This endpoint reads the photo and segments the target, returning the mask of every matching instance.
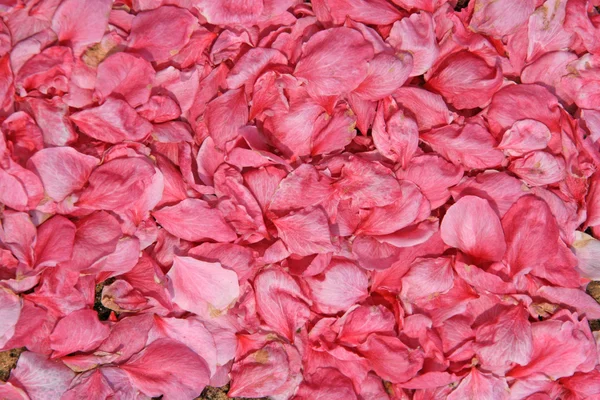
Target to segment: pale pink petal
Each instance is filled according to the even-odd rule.
[[[326,176],[319,172],[315,167],[310,164],[303,164],[295,169],[278,184],[277,189],[270,197],[269,209],[275,211],[287,211],[306,207],[322,203],[332,194],[331,180]]]
[[[223,268],[220,263],[211,263],[202,261],[189,257],[175,256],[173,265],[167,275],[172,280],[174,293],[173,301],[182,308],[200,315],[217,314],[226,310],[240,296],[240,290],[237,275],[234,271]],[[198,292],[199,287],[204,289]]]
[[[413,68],[409,76],[418,76],[423,74],[429,70],[439,56],[439,49],[435,34],[433,19],[430,13],[422,11],[418,13],[413,13],[408,17],[403,18],[395,22],[386,41],[397,50],[406,51],[412,55],[413,61]]]
[[[210,239],[229,242],[235,240],[237,236],[230,226],[228,225],[220,211],[209,206],[205,201],[198,199],[186,199],[173,206],[168,206],[156,211],[152,213],[159,224],[170,233],[185,240],[194,241],[200,241],[206,239]]]
[[[28,162],[28,167],[40,177],[46,194],[56,201],[59,202],[75,191],[82,188],[88,179],[93,169],[99,164],[99,160],[94,157],[80,153],[71,147],[54,147],[40,150],[31,157]]]
[[[296,67],[294,74],[297,78],[305,80],[309,91],[317,96],[335,95],[351,91],[356,88],[367,75],[368,69],[368,62],[373,56],[373,48],[358,31],[343,27],[327,29],[314,34],[303,47],[302,56]]]
[[[0,326],[0,348],[3,348],[4,346],[11,338],[15,334],[15,330],[21,314],[22,300],[9,289],[0,288],[0,318],[3,322]]]
[[[229,73],[227,77],[227,85],[229,89],[236,89],[246,85],[252,87],[262,71],[270,65],[287,64],[287,58],[279,51],[275,49],[261,48],[255,48],[250,50],[241,57]]]
[[[501,38],[506,35],[513,33],[524,23],[528,20],[535,8],[536,4],[535,0],[518,1],[520,0],[511,0],[507,2],[500,3],[489,0],[478,2],[470,22],[469,27],[475,31],[492,37]],[[507,8],[511,10],[510,16],[506,12]]]
[[[135,387],[148,396],[155,397],[162,395],[169,399],[178,400],[186,400],[199,396],[209,381],[209,371],[205,361],[191,349],[180,342],[170,339],[159,339],[151,344],[120,367],[128,374]]]
[[[305,279],[311,292],[311,296],[317,309],[326,314],[334,314],[347,309],[367,297],[368,278],[366,272],[353,263],[348,261],[334,259],[327,269],[321,274]]]
[[[27,103],[31,109],[33,116],[41,130],[43,135],[43,140],[46,145],[59,146],[64,146],[72,143],[76,140],[78,136],[68,116],[68,107],[60,97],[55,97],[50,100],[38,99],[28,99]]]
[[[514,156],[521,156],[528,152],[536,150],[542,150],[546,148],[551,138],[551,133],[546,125],[538,121],[526,119],[515,122],[512,127],[505,132],[498,148],[504,150],[507,155]]]
[[[565,163],[563,158],[559,156],[554,156],[546,151],[534,151],[521,158],[512,161],[509,166],[509,170],[518,176],[531,186],[541,186],[556,183],[562,180],[566,177]]]
[[[327,215],[323,209],[318,207],[311,207],[296,212],[294,211],[283,217],[273,220],[278,232],[279,236],[291,252],[300,255],[309,255],[330,252],[335,249],[331,241],[331,235],[328,223]]]
[[[400,293],[400,298],[404,301],[412,303],[422,299],[435,297],[446,292],[452,288],[454,276],[451,265],[451,261],[447,258],[420,258],[411,264],[409,270],[402,278],[402,289]]]
[[[392,23],[401,17],[401,13],[388,2],[381,0],[373,0],[369,1],[361,0],[323,0],[326,5],[328,13],[331,17],[334,23],[341,25],[349,18],[354,21],[361,22],[365,24],[382,25],[386,25]],[[313,8],[318,8],[314,4]],[[320,17],[318,12],[315,13]]]
[[[600,304],[592,297],[578,288],[572,288],[548,286],[541,286],[536,292],[536,294],[552,303],[560,305],[563,308],[571,309],[578,312],[578,314],[591,320],[600,318]]]
[[[444,242],[450,246],[455,247],[474,257],[489,261],[497,261],[502,258],[507,247],[504,238],[504,234],[500,220],[497,215],[486,200],[473,196],[464,196],[449,208],[441,223],[441,235]]]
[[[579,262],[577,267],[580,272],[582,277],[593,280],[600,280],[600,241],[585,233],[579,231],[575,231],[575,240],[571,247]]]
[[[530,16],[528,24],[528,33],[527,60],[533,60],[538,56],[547,52],[569,48],[573,43],[575,39],[575,35],[564,27],[566,12],[565,8],[567,3],[575,3],[573,2],[559,2],[547,0]]]
[[[10,383],[25,390],[31,400],[38,400],[59,399],[63,393],[67,390],[75,374],[61,362],[48,360],[44,355],[28,351],[21,354],[16,368],[11,372]]]

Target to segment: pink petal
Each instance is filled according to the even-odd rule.
[[[486,0],[479,3],[474,12],[469,27],[475,31],[493,37],[500,38],[515,32],[519,27],[529,19],[535,8],[536,2],[532,0],[522,1],[511,1],[501,4],[490,0]],[[511,10],[510,18],[506,13],[507,8]]]
[[[542,286],[537,290],[536,294],[554,304],[558,304],[563,308],[567,308],[572,309],[578,312],[578,314],[591,320],[600,318],[600,304],[593,298],[583,291],[578,288],[574,288],[547,286]]]
[[[412,263],[407,273],[402,277],[402,288],[400,296],[403,301],[414,302],[420,299],[435,297],[450,290],[454,284],[453,280],[454,276],[451,265],[451,261],[447,258],[437,258],[433,259],[425,258],[421,258]]]
[[[70,144],[76,140],[78,136],[73,127],[71,122],[67,116],[68,112],[68,107],[60,97],[55,97],[50,100],[36,99],[30,99],[27,103],[30,107],[33,115],[42,132],[45,145],[59,146],[63,146]]]
[[[600,280],[600,263],[597,261],[600,260],[600,242],[591,236],[579,231],[575,231],[575,240],[572,245],[572,249],[576,256],[579,262],[577,267],[582,277],[593,280]]]
[[[402,86],[411,74],[413,62],[413,58],[411,54],[407,53],[402,53],[396,56],[389,54],[380,53],[373,58],[369,63],[367,76],[353,92],[364,99],[377,101],[392,94],[397,89]]]
[[[76,226],[66,218],[57,214],[38,227],[35,248],[36,267],[39,268],[49,266],[54,266],[61,262],[65,262],[71,259],[74,248],[74,243],[76,235]]]
[[[352,385],[352,381],[340,373],[339,370],[332,368],[318,368],[315,373],[311,374],[307,380],[303,382],[294,398],[296,400],[315,400],[319,399],[338,400],[354,400],[358,399]]]
[[[111,94],[123,99],[128,102],[130,106],[136,107],[147,102],[150,96],[150,88],[155,76],[155,72],[151,64],[143,59],[127,53],[120,52],[112,55],[103,60],[98,67],[96,86],[95,90],[99,97],[100,102],[106,100]]]
[[[380,0],[369,1],[361,0],[326,0],[325,3],[328,11],[335,24],[343,25],[347,18],[367,24],[380,25],[385,25],[390,24],[400,18],[400,14],[398,10],[393,7],[390,3]]]
[[[409,76],[418,76],[423,74],[428,71],[437,59],[440,51],[436,40],[433,20],[431,14],[427,12],[421,12],[417,13],[413,13],[408,17],[403,18],[395,22],[390,32],[387,42],[397,50],[409,52],[412,56],[413,60],[413,68]]]
[[[392,115],[386,122],[384,119],[384,113],[383,108],[381,105],[378,109],[373,126],[372,133],[374,144],[381,154],[393,161],[398,162],[406,169],[411,159],[417,150],[419,141],[418,127],[415,121],[411,118],[405,115],[403,111],[399,110]]]
[[[322,203],[332,194],[331,180],[326,176],[319,172],[315,167],[310,164],[302,164],[294,170],[282,180],[278,184],[277,189],[270,197],[269,209],[275,211],[287,211],[306,207]]]
[[[185,240],[194,241],[200,241],[206,239],[210,239],[229,242],[235,240],[237,236],[230,226],[226,223],[221,213],[216,209],[211,208],[205,201],[198,199],[186,199],[173,206],[168,206],[156,211],[152,213],[159,224],[170,233]]]
[[[347,346],[357,346],[364,342],[371,333],[393,334],[395,325],[395,318],[391,311],[381,305],[376,306],[357,306],[348,310],[338,321],[340,328],[337,340]]]
[[[548,128],[540,122],[533,120],[521,120],[516,122],[510,129],[505,132],[501,142],[497,148],[504,150],[507,155],[514,156],[521,156],[530,151],[538,150],[542,150],[546,148],[551,138],[551,134]]]
[[[327,29],[314,34],[303,47],[302,56],[296,67],[294,74],[297,78],[307,81],[308,89],[312,94],[320,96],[335,95],[351,91],[357,87],[367,76],[368,68],[368,62],[373,56],[373,48],[358,31],[343,27]]]
[[[135,141],[140,141],[150,134],[152,130],[152,125],[146,120],[140,117],[134,109],[124,101],[116,98],[110,97],[101,106],[85,110],[72,114],[70,117],[80,130],[92,138],[111,143],[118,143],[126,140]]]
[[[239,297],[240,293],[237,276],[235,272],[222,267],[220,263],[209,263],[189,257],[175,256],[172,267],[167,274],[172,281],[174,293],[173,301],[182,308],[200,315],[217,314],[224,311]],[[197,287],[204,287],[203,291],[198,291]]]
[[[227,142],[234,140],[238,134],[238,129],[245,125],[248,120],[248,108],[243,88],[230,90],[208,103],[205,116],[208,129],[211,136],[217,149],[224,149]]]
[[[261,273],[255,278],[254,285],[255,293],[259,293],[256,298],[256,304],[258,313],[264,321],[278,333],[290,340],[292,340],[297,329],[302,327],[308,319],[310,313],[307,303],[311,303],[302,293],[301,289],[291,276],[278,269],[270,269]]]
[[[170,6],[164,6],[153,10],[138,13],[133,20],[130,34],[128,39],[130,48],[138,53],[147,60],[153,62],[162,62],[167,60],[176,54],[186,45],[189,40],[195,25],[197,25],[197,20],[188,10]]]
[[[287,64],[287,58],[279,51],[275,49],[259,48],[251,49],[241,57],[230,72],[227,78],[227,85],[229,89],[236,89],[246,85],[252,87],[262,71],[270,65]]]
[[[43,355],[27,351],[21,354],[16,368],[11,372],[10,383],[25,390],[31,400],[35,400],[58,399],[68,388],[75,375],[71,370],[58,361],[53,361],[49,360]]]
[[[22,300],[10,290],[4,288],[0,288],[0,317],[3,322],[0,328],[0,348],[3,348],[15,333],[15,330],[21,314]]]
[[[75,191],[81,189],[87,181],[93,169],[98,165],[99,161],[97,158],[80,153],[74,149],[69,147],[54,147],[40,150],[29,159],[28,164],[29,169],[33,170],[40,178],[44,187],[45,192],[55,201],[60,202]]]
[[[53,358],[58,358],[77,351],[88,352],[97,348],[108,336],[110,331],[109,327],[98,320],[98,314],[93,310],[80,310],[72,313],[59,321],[52,333],[50,337],[50,345],[53,350]]]
[[[447,398],[448,400],[471,399],[494,400],[508,400],[510,397],[510,391],[505,378],[501,378],[491,374],[486,374],[473,367],[468,375],[462,380],[458,386]]]
[[[191,349],[180,342],[169,339],[160,339],[153,342],[142,351],[125,363],[121,367],[128,375],[135,387],[148,396],[155,397],[163,395],[167,398],[181,400],[193,398],[200,395],[209,380],[209,371],[205,361]]]
[[[99,398],[104,399],[109,398],[115,394],[115,393],[106,379],[98,369],[87,373],[78,375],[73,381],[70,389],[64,393],[61,399],[68,400],[75,400],[87,396],[92,393]]]
[[[450,246],[457,248],[474,257],[489,261],[500,261],[507,247],[504,238],[504,234],[500,220],[487,201],[476,196],[464,196],[449,208],[441,223],[441,233],[443,241]]]
[[[306,281],[311,291],[311,296],[317,308],[322,312],[328,314],[334,314],[347,309],[367,297],[368,278],[365,272],[353,263],[341,260],[333,260],[327,269],[321,274],[314,277],[307,278]]]
[[[333,251],[334,247],[331,242],[331,235],[328,223],[327,215],[323,209],[318,207],[310,207],[297,212],[292,212],[284,217],[273,220],[278,232],[279,236],[291,252],[303,256],[314,254],[324,253]]]
[[[386,380],[396,383],[406,381],[414,377],[423,365],[423,353],[419,350],[413,350],[409,348],[397,338],[392,336],[385,336],[375,333],[370,335],[365,343],[360,345],[358,349],[369,361],[372,369],[381,377]]]
[[[541,186],[556,183],[564,179],[566,175],[565,163],[562,157],[553,155],[544,151],[534,151],[521,158],[512,161],[508,169],[518,176],[531,186]]]

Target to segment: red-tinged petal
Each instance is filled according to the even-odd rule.
[[[400,179],[404,179],[415,183],[429,201],[432,209],[436,209],[445,203],[451,195],[448,189],[459,183],[462,177],[464,172],[462,167],[454,165],[446,161],[440,156],[433,154],[426,154],[420,156],[414,157],[405,169],[401,169],[396,172],[396,176]]]
[[[505,132],[498,148],[504,150],[507,155],[514,156],[521,156],[531,151],[538,150],[542,150],[546,148],[551,138],[551,133],[546,125],[538,121],[526,119],[515,122],[512,127]]]
[[[387,400],[390,398],[388,393],[387,393],[382,379],[373,373],[369,373],[366,380],[362,384],[360,395],[362,399],[367,400]]]
[[[509,308],[505,308],[498,314],[494,318],[487,321],[476,330],[476,341],[477,345],[476,350],[479,359],[485,369],[498,372],[503,374],[508,370],[512,362],[521,365],[526,365],[531,361],[533,353],[533,340],[529,320],[529,315],[526,308],[520,305]]]
[[[591,236],[579,231],[575,231],[575,240],[572,245],[572,250],[575,254],[579,262],[578,263],[577,267],[582,277],[593,280],[600,280],[600,242]]]
[[[198,199],[186,199],[175,205],[165,207],[152,213],[159,224],[170,233],[185,240],[194,241],[200,241],[206,239],[229,242],[235,240],[237,236],[230,226],[226,223],[220,211],[212,208],[205,201]]]
[[[160,123],[177,119],[181,114],[181,110],[176,101],[169,96],[165,95],[153,95],[141,106],[136,109],[139,115],[144,118],[155,123]],[[116,54],[122,54],[121,52]]]
[[[288,61],[284,54],[275,49],[261,48],[254,48],[245,53],[236,63],[227,76],[227,85],[229,89],[236,89],[245,86],[252,87],[262,71],[270,65],[285,65]]]
[[[530,363],[524,366],[516,366],[507,375],[514,378],[521,379],[529,376],[537,379],[541,377],[553,379],[570,376],[579,370],[580,365],[584,365],[590,355],[596,353],[595,344],[585,333],[571,321],[549,320],[532,324],[532,329],[534,352]],[[585,328],[589,333],[589,327]]]
[[[15,330],[21,314],[22,300],[10,290],[4,288],[0,288],[0,318],[3,322],[0,326],[0,348],[3,348],[15,333]]]
[[[505,242],[503,228],[497,215],[486,200],[473,196],[464,196],[449,208],[441,223],[441,235],[444,242],[450,246],[457,248],[474,257],[488,261],[499,261],[503,256],[507,247]]]
[[[401,13],[388,2],[381,0],[368,1],[362,0],[324,0],[328,13],[336,25],[342,25],[346,22],[346,18],[366,24],[379,25],[384,25],[391,24],[401,17]]]
[[[239,129],[247,123],[248,119],[248,107],[243,87],[235,90],[230,90],[208,103],[205,114],[206,124],[217,149],[224,149],[227,142],[231,141],[237,138]]]
[[[506,379],[490,374],[482,373],[476,368],[472,368],[469,374],[462,380],[458,386],[447,398],[449,400],[475,399],[490,400],[506,400],[510,399],[510,391]]]
[[[413,63],[413,56],[409,53],[402,53],[395,55],[380,53],[370,61],[366,78],[361,83],[354,91],[353,93],[365,99],[375,101],[382,99],[387,96],[391,95],[397,89],[402,86],[411,74]]]
[[[256,264],[257,253],[247,247],[235,244],[221,243],[204,243],[199,246],[193,248],[189,250],[188,255],[192,256],[199,259],[210,262],[218,262],[226,268],[235,271],[240,282],[244,281],[251,275]]]
[[[575,2],[559,2],[547,0],[530,15],[527,29],[528,33],[527,60],[533,60],[540,55],[551,51],[560,50],[571,47],[576,38],[574,34],[565,28],[566,4]]]
[[[43,355],[28,351],[21,354],[16,368],[11,372],[10,383],[25,390],[31,400],[36,400],[59,399],[68,388],[75,374],[60,361],[53,361],[49,360]]]
[[[133,50],[149,61],[158,63],[166,61],[180,51],[189,41],[194,28],[197,24],[197,19],[188,11],[181,8],[170,6],[164,6],[150,11],[145,11],[137,14],[133,20],[131,30],[129,37],[129,48]]]
[[[101,301],[102,305],[106,308],[121,313],[143,311],[147,306],[148,301],[139,291],[135,289],[128,283],[122,280],[117,280],[111,284],[103,287]]]
[[[536,294],[552,303],[560,305],[563,308],[571,309],[578,312],[578,314],[591,320],[600,318],[600,304],[593,298],[579,288],[574,288],[547,286],[541,286],[536,292]]]
[[[327,269],[321,274],[305,279],[311,292],[311,296],[317,309],[326,314],[334,314],[347,309],[367,297],[368,279],[367,274],[355,264],[347,261],[334,259]]]
[[[454,266],[456,273],[466,282],[480,291],[487,291],[498,294],[511,294],[517,291],[514,285],[505,281],[497,275],[479,268],[476,266],[463,263],[464,262],[457,261]]]
[[[104,400],[112,397],[115,393],[106,379],[102,374],[99,369],[93,371],[78,375],[73,381],[70,388],[62,395],[61,400],[76,400],[87,397],[93,392],[95,398]]]
[[[0,240],[4,247],[8,248],[19,261],[33,267],[34,259],[34,253],[33,248],[35,241],[36,233],[36,229],[30,217],[27,213],[21,212],[7,211],[3,216],[0,231]]]
[[[282,345],[276,342],[271,342],[264,347],[248,355],[242,359],[234,363],[231,373],[231,386],[228,393],[230,396],[259,397],[272,395],[282,386],[286,383],[290,376],[290,362],[286,353]]]
[[[471,19],[469,27],[475,31],[491,37],[499,38],[514,33],[522,24],[526,22],[535,9],[536,3],[534,0],[519,1],[520,0],[511,0],[502,4],[489,0],[478,2]],[[511,10],[510,17],[506,12],[507,8]]]
[[[167,273],[173,284],[174,294],[173,301],[182,308],[200,315],[208,315],[225,311],[240,296],[240,290],[237,275],[234,271],[223,268],[220,263],[211,263],[188,257],[175,256],[172,268]],[[205,288],[201,291],[197,291],[199,287]]]
[[[35,248],[35,253],[36,267],[39,268],[49,266],[54,266],[61,262],[69,261],[72,257],[77,228],[74,223],[62,216],[56,215],[43,223],[38,227]]]
[[[560,156],[556,156],[544,151],[534,151],[521,158],[512,161],[508,169],[522,179],[531,186],[540,186],[553,184],[563,180],[566,176],[566,172],[564,159]]]
[[[72,313],[60,320],[50,336],[50,345],[53,350],[53,358],[58,358],[77,351],[88,352],[97,348],[108,336],[110,332],[110,328],[99,321],[97,312],[93,310],[80,310]]]
[[[112,354],[117,355],[113,362],[119,364],[128,359],[133,355],[140,352],[146,345],[148,338],[148,334],[152,326],[154,319],[151,314],[140,314],[127,317],[121,319],[115,324],[111,328],[110,334],[106,340],[100,345],[97,351],[101,353]]]
[[[358,399],[357,395],[353,388],[352,381],[344,375],[341,374],[338,369],[332,368],[319,368],[304,381],[293,399],[298,400],[354,400]]]
[[[270,269],[259,274],[254,281],[254,287],[256,295],[256,305],[258,313],[268,326],[272,327],[276,332],[290,340],[294,337],[296,330],[304,326],[309,317],[310,313],[307,303],[311,303],[303,294],[300,288],[293,278],[281,270],[275,269]]]
[[[332,193],[331,180],[326,176],[319,172],[315,167],[310,164],[302,164],[294,170],[282,180],[278,184],[277,189],[270,197],[269,209],[273,211],[286,211],[304,208],[312,205],[316,205],[321,203],[330,197]]]
[[[365,343],[361,344],[358,349],[363,356],[369,360],[371,367],[380,377],[393,383],[404,382],[414,377],[423,366],[424,354],[419,350],[414,350],[409,348],[396,337],[382,335],[375,333],[369,336]]]
[[[412,114],[411,117],[414,117],[419,127],[419,131],[427,131],[434,127],[448,124],[452,122],[453,117],[442,97],[439,95],[418,87],[400,87],[393,95],[397,103]]]
[[[273,220],[278,232],[279,236],[291,252],[303,256],[322,253],[332,252],[334,248],[331,241],[331,235],[327,215],[323,209],[319,207],[311,207],[296,212],[292,212],[286,216]]]
[[[471,109],[487,105],[494,94],[501,87],[503,80],[501,68],[488,65],[484,59],[467,51],[462,51],[448,56],[440,62],[428,79],[427,85],[439,93],[451,104],[458,109]]]
[[[343,104],[336,107],[332,116],[328,114],[321,114],[316,122],[317,127],[327,124],[321,130],[315,131],[312,140],[312,144],[311,155],[322,155],[341,151],[352,142],[356,135],[356,117],[351,109],[346,105]]]
[[[82,188],[87,181],[93,169],[98,165],[99,161],[97,158],[80,153],[74,149],[69,147],[54,147],[40,150],[31,157],[28,162],[28,167],[32,170],[39,176],[44,187],[45,192],[54,200],[59,202],[75,191]]]
[[[78,136],[73,127],[71,122],[67,116],[69,107],[63,101],[60,97],[55,97],[50,100],[40,99],[28,99],[27,103],[30,108],[35,119],[42,132],[44,144],[54,146],[64,146],[72,143],[77,140]]]
[[[40,90],[48,95],[48,91],[57,90],[61,92],[67,91],[67,76],[70,76],[73,68],[73,54],[70,48],[61,46],[52,46],[39,53],[39,46],[35,52],[32,58],[30,53],[25,56],[29,58],[22,66],[15,75],[15,89],[22,94],[25,95],[27,91]],[[50,38],[43,38],[52,41],[54,37]],[[45,40],[42,41],[46,44]]]
[[[504,159],[504,155],[500,150],[496,149],[496,142],[492,136],[484,126],[476,123],[470,123],[461,127],[454,125],[450,125],[446,127],[433,130],[421,135],[422,140],[426,142],[437,152],[456,165],[461,165],[467,169],[480,169],[491,168],[499,166]]]
[[[56,11],[52,19],[52,29],[57,33],[59,42],[69,42],[73,48],[76,55],[81,53],[90,45],[100,42],[108,26],[108,19],[112,4],[111,0],[105,0],[95,1],[89,5],[77,0],[67,0],[62,2]]]
[[[418,76],[423,74],[428,71],[438,58],[439,53],[439,49],[435,34],[433,19],[430,13],[421,11],[422,12],[412,14],[395,22],[389,34],[387,42],[397,50],[409,52],[412,56],[413,60],[413,68],[409,76]]]
[[[10,383],[1,382],[0,385],[0,396],[5,400],[30,400],[30,397],[26,393],[26,392],[18,387],[13,385]]]
[[[150,134],[152,130],[152,124],[145,119],[139,116],[135,110],[125,101],[110,97],[101,106],[85,110],[75,113],[70,116],[71,119],[83,133],[95,139],[110,143],[118,143],[124,141],[140,141]]]
[[[121,367],[127,374],[136,388],[148,396],[155,397],[164,395],[165,399],[184,400],[197,397],[209,382],[209,371],[205,361],[191,349],[180,342],[169,339],[160,339],[153,342],[142,351],[125,363]]]
[[[81,219],[75,223],[77,229],[73,249],[73,255],[70,261],[61,264],[70,269],[78,271],[86,269],[97,260],[110,254],[115,250],[118,242],[122,234],[118,221],[115,217],[108,213],[101,211],[92,214]]]
[[[309,92],[318,96],[336,95],[352,91],[366,78],[368,69],[368,62],[373,56],[373,48],[358,31],[348,28],[341,27],[325,30],[314,34],[303,47],[302,56],[293,74],[298,78],[306,81]]]
[[[340,325],[337,340],[346,346],[354,347],[359,345],[365,341],[370,334],[375,333],[380,333],[386,335],[393,335],[396,322],[393,313],[380,304],[376,306],[357,306],[350,309],[335,323]]]
[[[419,141],[418,127],[414,119],[408,116],[401,110],[394,113],[388,120],[384,120],[384,111],[381,105],[377,111],[372,131],[373,141],[378,151],[384,156],[395,162],[398,162],[404,169],[408,166],[411,159],[417,150]]]
[[[519,85],[508,85],[496,92],[488,109],[487,118],[492,134],[498,138],[504,131],[508,129],[518,120],[529,119],[540,121],[548,127],[552,133],[559,130],[558,123],[560,116],[557,99],[545,88],[539,85],[533,84],[521,84]]]
[[[226,3],[216,2],[209,0],[198,0],[195,5],[201,14],[210,24],[219,25],[238,25],[251,24],[257,21],[263,10],[263,1],[256,0],[252,0],[241,3]]]
[[[132,107],[136,107],[147,102],[150,96],[150,86],[155,77],[155,72],[150,63],[143,59],[127,53],[120,52],[112,55],[103,60],[98,67],[96,85],[95,90],[99,97],[100,102],[106,99],[112,94],[127,101]]]
[[[452,270],[451,261],[447,258],[421,258],[412,263],[407,273],[402,278],[402,288],[400,296],[403,301],[412,303],[422,299],[437,297],[439,295],[445,293],[452,288],[454,275]]]

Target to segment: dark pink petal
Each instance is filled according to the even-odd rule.
[[[336,323],[340,325],[337,339],[346,346],[354,347],[359,345],[364,342],[371,333],[393,334],[396,320],[393,313],[383,306],[379,305],[377,306],[357,306],[349,309]]]
[[[197,19],[187,10],[171,6],[165,6],[152,10],[139,13],[133,20],[130,34],[128,39],[130,48],[135,51],[147,60],[153,62],[163,62],[175,55],[187,44],[193,31],[195,25],[197,25]]]
[[[417,150],[419,141],[418,127],[415,121],[410,117],[405,115],[403,111],[399,110],[392,115],[388,120],[384,120],[384,111],[381,105],[377,111],[372,131],[373,140],[376,147],[382,155],[395,162],[399,162],[403,169],[407,167],[411,159]]]
[[[287,247],[291,252],[302,256],[330,252],[334,250],[331,240],[331,235],[328,223],[328,219],[324,209],[317,207],[311,207],[296,212],[294,211],[283,217],[273,220],[280,237]]]
[[[319,368],[304,381],[293,399],[296,400],[319,400],[323,399],[334,400],[354,400],[358,399],[352,385],[352,381],[347,377],[339,372],[339,370],[334,368]]]
[[[54,266],[61,262],[65,262],[70,260],[73,254],[75,237],[77,228],[74,223],[62,216],[56,215],[43,223],[38,227],[35,248],[35,253],[36,267],[39,268],[49,266]]]
[[[109,327],[98,320],[98,313],[94,310],[80,310],[72,313],[60,320],[50,336],[50,345],[53,350],[53,358],[58,358],[77,351],[88,352],[97,348],[108,336],[110,331]]]
[[[163,395],[167,398],[184,400],[199,396],[209,381],[209,370],[204,360],[191,349],[178,341],[164,338],[153,342],[142,351],[125,363],[121,367],[128,375],[135,387],[148,396],[155,397]]]
[[[308,319],[310,314],[308,303],[311,303],[303,294],[300,288],[291,276],[279,269],[270,269],[261,273],[255,278],[254,287],[256,294],[256,305],[258,313],[268,326],[272,327],[275,331],[289,340],[293,339],[297,329],[302,327]]]
[[[354,263],[347,261],[334,259],[327,269],[321,274],[305,279],[310,289],[312,298],[316,307],[323,313],[332,314],[345,310],[367,297],[368,277],[366,273]]]
[[[319,172],[315,167],[310,164],[302,164],[294,170],[282,180],[278,184],[277,189],[270,197],[269,209],[275,211],[286,211],[304,208],[313,205],[320,204],[330,197],[332,193],[331,180],[326,176]]]
[[[167,274],[172,281],[174,293],[173,301],[182,308],[200,315],[220,314],[233,304],[240,294],[236,272],[223,268],[220,263],[211,263],[188,257],[175,256],[172,267]],[[205,288],[201,291],[197,291],[199,287]]]
[[[449,400],[473,399],[492,400],[506,400],[510,399],[510,391],[506,379],[498,377],[492,374],[481,373],[477,368],[473,367],[468,375],[462,380],[458,386],[447,398]]]
[[[418,76],[423,74],[428,71],[438,58],[439,52],[439,48],[436,39],[433,20],[431,14],[427,12],[420,12],[418,13],[413,13],[408,17],[403,18],[395,22],[390,32],[387,42],[397,50],[405,51],[410,53],[413,59],[413,68],[409,76]]]
[[[234,140],[238,135],[238,130],[248,122],[248,108],[243,88],[234,90],[230,90],[210,102],[207,105],[205,117],[209,133],[218,149],[224,149],[227,142]]]
[[[66,0],[61,3],[52,19],[52,29],[57,33],[59,42],[69,42],[73,48],[75,54],[80,54],[90,45],[100,42],[108,26],[108,19],[112,4],[111,0],[100,0],[89,4],[76,0]]]
[[[103,60],[98,67],[95,90],[101,102],[108,98],[111,94],[127,101],[132,107],[136,107],[147,102],[150,96],[150,92],[151,84],[155,77],[155,72],[150,63],[142,58],[126,53],[119,52],[112,55]]]
[[[473,196],[464,196],[449,208],[441,223],[441,235],[444,242],[450,246],[457,248],[474,257],[489,261],[498,261],[502,258],[507,247],[504,238],[503,228],[497,215],[486,200]]]
[[[295,69],[294,76],[307,82],[307,86],[310,93],[320,96],[335,95],[352,91],[366,78],[368,70],[368,62],[373,56],[373,48],[358,31],[343,27],[325,30],[314,34],[303,47],[302,56]]]
[[[78,375],[73,381],[69,390],[64,393],[61,399],[68,400],[77,400],[90,395],[91,392],[99,399],[106,399],[115,394],[115,393],[106,379],[102,374],[99,369],[93,371]]]
[[[186,199],[173,206],[168,206],[156,211],[152,213],[159,224],[170,233],[185,240],[194,241],[200,241],[204,239],[210,239],[228,242],[235,240],[237,236],[230,226],[228,225],[220,211],[209,206],[205,201],[198,199]]]
[[[85,110],[75,113],[70,116],[71,119],[83,133],[93,138],[110,143],[118,143],[126,140],[133,141],[140,141],[150,134],[152,130],[152,124],[145,119],[139,116],[135,110],[125,101],[110,97],[101,106]]]
[[[236,89],[246,85],[252,88],[256,80],[264,69],[270,65],[287,64],[287,58],[279,51],[275,49],[261,48],[255,48],[250,50],[241,57],[230,72],[227,78],[227,84],[229,89]]]
[[[419,127],[419,131],[426,131],[438,126],[449,124],[454,119],[442,97],[439,95],[418,87],[408,87],[400,87],[394,94],[394,98],[400,106],[411,112],[411,116],[415,118]]]
[[[74,149],[69,147],[54,147],[40,150],[31,157],[28,162],[28,167],[40,177],[46,194],[58,203],[77,190],[82,188],[88,179],[93,169],[98,165],[99,161],[97,158],[80,153]]]
[[[408,348],[400,339],[390,336],[384,336],[376,333],[372,333],[365,342],[358,347],[359,352],[369,361],[372,369],[381,377],[386,380],[393,382],[403,382],[413,378],[422,367],[424,357],[421,351]]]

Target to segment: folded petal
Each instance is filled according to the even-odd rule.
[[[118,143],[124,141],[140,141],[150,134],[152,130],[152,124],[145,119],[139,116],[135,110],[125,101],[110,97],[101,106],[88,109],[75,113],[70,116],[71,119],[83,133],[95,139],[110,143]]]
[[[396,50],[409,52],[412,56],[413,60],[413,68],[409,76],[418,76],[423,74],[428,71],[435,62],[438,57],[440,51],[436,37],[433,19],[430,13],[422,11],[417,13],[412,13],[409,17],[405,17],[395,22],[394,23],[388,37],[387,42]]]
[[[384,120],[384,114],[383,107],[380,106],[377,111],[372,130],[374,144],[381,154],[395,162],[399,162],[403,168],[407,168],[409,162],[417,150],[419,140],[418,127],[414,119],[405,115],[403,111],[399,110],[392,115],[388,120]]]
[[[474,257],[488,261],[498,261],[502,258],[507,247],[505,242],[503,229],[499,218],[486,200],[473,196],[464,196],[449,208],[441,223],[441,235],[444,242],[450,246],[457,248]]]
[[[150,88],[155,76],[155,72],[150,63],[143,59],[127,53],[120,52],[112,55],[103,60],[98,67],[96,85],[95,90],[98,95],[100,101],[107,99],[111,94],[121,98],[128,102],[130,106],[136,107],[147,102],[150,96]]]
[[[575,240],[572,245],[572,249],[576,256],[579,262],[577,267],[580,272],[582,277],[593,280],[600,280],[600,241],[585,233],[579,231],[575,231]]]
[[[370,362],[371,367],[381,378],[395,383],[404,382],[414,377],[423,366],[424,355],[421,351],[408,348],[402,341],[396,337],[373,333],[368,337],[367,341],[358,347],[359,352]]]

